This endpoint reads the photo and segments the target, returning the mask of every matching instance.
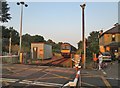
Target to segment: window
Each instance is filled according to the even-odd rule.
[[[115,34],[113,34],[112,37],[112,41],[115,41]]]

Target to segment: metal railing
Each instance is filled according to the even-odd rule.
[[[4,63],[18,63],[19,61],[19,56],[17,55],[8,55],[6,56],[0,56],[0,58],[3,64]]]

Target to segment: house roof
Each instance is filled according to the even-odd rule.
[[[120,33],[120,24],[116,25],[110,29],[106,31],[102,34],[101,33],[100,37],[104,35],[105,34],[113,34]]]

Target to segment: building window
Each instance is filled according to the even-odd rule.
[[[115,41],[115,34],[113,34],[112,37],[112,41]]]

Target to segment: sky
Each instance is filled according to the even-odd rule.
[[[57,43],[60,42],[67,42],[77,47],[77,43],[81,40],[82,40],[82,10],[80,6],[81,3],[82,5],[82,2],[26,2],[27,5],[28,3],[28,7],[24,7],[23,18],[23,26],[22,30],[23,30],[22,34],[26,34],[27,33],[31,35],[42,35],[45,39],[46,40],[51,39],[55,42]],[[118,3],[116,2],[86,2],[85,13],[85,35],[86,39],[88,37],[90,32],[95,31],[100,31],[101,29],[104,31],[105,31],[111,28],[114,24],[118,22]],[[10,12],[12,18],[8,23],[4,24],[8,26],[6,27],[12,27],[19,32],[20,26],[20,6],[17,5],[16,2],[9,2]]]

